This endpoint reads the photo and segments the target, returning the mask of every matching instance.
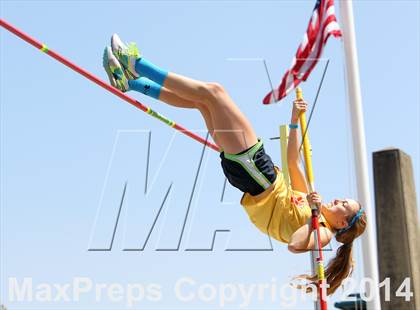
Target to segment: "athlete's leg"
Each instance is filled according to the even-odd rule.
[[[257,138],[253,129],[250,123],[223,88],[223,87],[216,83],[207,83],[195,80],[173,73],[168,73],[162,86],[144,77],[134,80],[129,80],[129,85],[130,89],[135,90],[175,106],[187,108],[195,108],[199,109],[214,140],[222,149],[228,153],[238,153],[252,146],[257,142]]]
[[[144,77],[174,92],[179,96],[191,101],[200,102],[204,101],[208,94],[208,90],[204,82],[193,79],[167,71],[147,60],[143,57],[136,60],[135,63],[135,71],[140,77]]]
[[[193,79],[171,72],[169,72],[166,77],[164,81],[163,86],[173,91],[178,95],[186,99],[204,103],[210,96],[210,92],[205,82]]]
[[[162,101],[168,104],[176,107],[194,109],[198,109],[202,114],[205,120],[208,129],[211,134],[213,134],[214,128],[209,110],[205,104],[186,99],[181,97],[171,90],[156,83],[144,77],[142,77],[135,80],[128,80],[127,90],[133,90],[137,91],[154,98]]]
[[[172,91],[178,96],[185,98],[192,98],[187,100],[193,100],[198,108],[202,107],[207,109],[211,116],[212,123],[214,130],[213,137],[217,136],[217,143],[228,153],[238,153],[254,145],[258,140],[256,135],[249,121],[230,97],[221,85],[216,83],[207,83],[195,80],[173,73],[169,73],[164,82],[164,87]]]
[[[210,112],[215,130],[214,133],[218,138],[219,143],[227,153],[235,154],[249,148],[258,142],[258,139],[251,124],[221,85],[216,83],[205,83],[208,94],[205,102]]]
[[[210,117],[205,118],[208,124],[211,119],[211,127],[214,128],[217,136],[217,143],[228,153],[237,153],[252,146],[257,142],[257,138],[251,124],[222,87],[218,84],[214,83],[207,83],[191,79],[174,73],[170,73],[148,61],[144,57],[140,57],[138,51],[130,51],[121,41],[115,34],[112,38],[112,51],[126,70],[130,72],[133,76],[137,75],[143,78],[138,80],[143,82],[145,77],[155,83],[149,88],[132,86],[138,82],[129,81],[130,88],[140,91],[155,98],[164,100],[164,94],[161,99],[162,89],[166,88],[185,100],[193,102],[202,112],[203,116],[208,114]]]
[[[178,96],[172,91],[168,89],[163,87],[160,92],[159,100],[160,100],[170,105],[181,108],[196,109],[200,112],[205,122],[207,129],[212,137],[215,143],[220,147],[217,137],[216,137],[212,118],[210,112],[207,107],[203,104],[198,104]]]

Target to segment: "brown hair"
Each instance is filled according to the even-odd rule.
[[[364,232],[367,224],[366,212],[363,212],[359,219],[354,224],[350,229],[342,233],[337,233],[335,237],[338,242],[343,243],[337,250],[336,256],[330,260],[325,270],[325,277],[326,281],[329,285],[327,289],[327,295],[331,295],[340,287],[343,280],[350,276],[352,274],[354,267],[354,262],[352,258],[352,253],[353,241]],[[309,280],[311,285],[298,285],[299,288],[306,288],[306,292],[312,292],[311,288],[313,285],[317,286],[318,275],[308,276],[310,275],[303,275],[298,277],[299,278]]]

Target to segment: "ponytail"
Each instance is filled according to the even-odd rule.
[[[326,268],[325,272],[325,276],[326,280],[329,285],[327,289],[327,295],[331,295],[335,292],[337,288],[341,286],[342,281],[351,275],[353,271],[354,266],[354,262],[352,258],[352,254],[353,242],[349,243],[346,243],[340,246],[337,250],[336,256],[329,262]]]
[[[351,228],[342,233],[337,233],[336,240],[342,244],[337,250],[336,256],[330,260],[325,270],[325,278],[328,285],[327,291],[327,295],[333,294],[341,285],[343,281],[352,274],[354,267],[354,262],[352,256],[353,240],[359,236],[364,232],[367,222],[366,215],[364,212]],[[313,285],[317,286],[318,275],[308,276],[310,275],[302,275],[297,277],[309,281],[311,285],[297,285],[298,288],[305,288],[308,293],[312,291]]]

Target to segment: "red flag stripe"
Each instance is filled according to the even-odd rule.
[[[342,35],[335,15],[334,0],[319,0],[316,4],[301,44],[300,44],[290,67],[283,76],[281,83],[278,88],[267,94],[263,100],[263,104],[268,104],[282,99],[299,84],[307,79],[317,63],[327,41],[330,36],[339,37]]]

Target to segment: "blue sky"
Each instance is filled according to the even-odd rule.
[[[178,299],[173,289],[180,279],[193,279],[197,284],[185,281],[182,294],[197,292],[199,286],[208,283],[219,289],[223,283],[251,285],[262,283],[283,286],[294,276],[309,271],[309,256],[289,254],[285,245],[273,241],[273,245],[253,227],[239,203],[241,193],[228,185],[221,201],[224,181],[217,153],[207,149],[202,158],[201,145],[142,113],[9,33],[0,29],[1,165],[1,302],[13,309],[127,309],[127,303],[104,298],[97,303],[88,293],[75,302],[12,302],[9,297],[9,279],[33,278],[34,287],[42,283],[69,283],[76,278],[89,278],[95,283],[118,283],[124,287],[132,283],[140,283],[153,292],[153,285],[159,286],[160,300],[154,302],[152,292],[130,309],[213,309],[222,307],[216,297],[208,302],[195,298],[188,302]],[[278,126],[289,122],[292,96],[279,105],[263,106],[261,100],[270,88],[262,61],[253,59],[265,59],[273,82],[277,85],[288,66],[306,28],[314,1],[10,1],[0,1],[1,17],[77,64],[105,80],[106,76],[102,68],[102,52],[112,33],[118,33],[125,41],[136,41],[144,56],[168,70],[203,80],[221,82],[250,120],[274,161],[280,163],[279,144],[269,138],[278,135]],[[372,196],[371,153],[390,146],[400,148],[412,157],[417,192],[419,192],[419,1],[354,1],[354,7]],[[331,38],[323,55],[331,61],[310,128],[317,189],[327,199],[355,196],[351,134],[345,90],[342,42]],[[196,111],[175,109],[139,94],[131,93],[135,98],[190,129],[205,135],[203,122]],[[249,309],[312,309],[312,303],[301,301],[289,306],[265,297],[259,301],[256,294],[249,305]],[[324,66],[322,61],[302,88],[309,103],[315,96]],[[362,277],[361,242],[356,242],[356,281]],[[190,251],[211,247],[214,230],[226,231],[217,234],[213,251]],[[236,309],[243,301],[238,297],[232,302],[226,302],[225,309]],[[147,161],[149,154],[148,195],[144,195]],[[108,247],[112,239],[112,251],[88,251],[88,249]],[[120,209],[120,219],[114,234],[114,223]],[[331,305],[341,298],[340,293],[331,298]],[[122,251],[145,246],[144,251]],[[124,203],[119,209],[125,183]],[[155,224],[154,218],[162,205],[161,211]]]

